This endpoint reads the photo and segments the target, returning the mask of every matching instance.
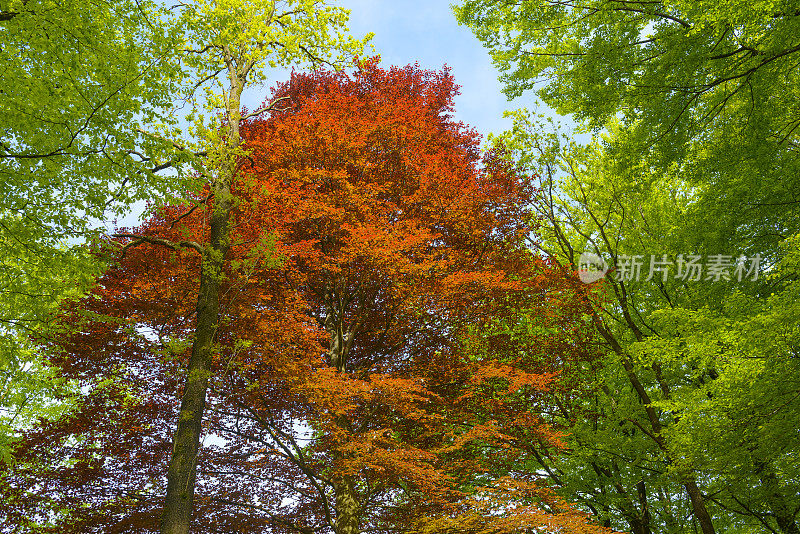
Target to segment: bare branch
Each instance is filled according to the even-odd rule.
[[[273,101],[267,106],[259,109],[248,114],[243,117],[242,116],[242,120],[246,120],[253,117],[257,116],[266,112],[275,110],[275,106],[281,101],[286,100],[292,98],[289,96],[284,96],[277,98]],[[278,108],[279,112],[289,108]]]

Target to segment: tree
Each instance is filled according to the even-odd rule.
[[[175,36],[155,21],[164,14],[160,4],[146,1],[90,2],[35,0],[0,1],[0,61],[4,65],[0,90],[0,290],[0,455],[5,456],[4,442],[14,437],[9,425],[24,426],[24,422],[45,412],[48,382],[37,378],[41,368],[28,339],[47,326],[62,297],[73,295],[96,275],[100,267],[78,244],[98,234],[95,226],[108,217],[125,213],[135,201],[166,195],[173,187],[181,192],[187,186],[175,177],[166,181],[151,172],[157,163],[141,160],[143,150],[159,155],[154,142],[145,138],[137,128],[165,119],[172,102],[174,85],[180,78],[180,70],[174,58]]]
[[[343,61],[336,54],[359,53],[361,44],[343,36],[346,11],[329,7],[317,0],[292,1],[257,3],[242,1],[177,2],[169,6],[139,2],[96,5],[97,10],[87,10],[81,5],[18,1],[2,6],[0,18],[9,41],[3,49],[12,67],[2,111],[10,128],[2,146],[3,172],[11,176],[9,192],[0,244],[12,251],[8,265],[8,317],[0,318],[11,326],[3,332],[14,363],[20,361],[20,331],[37,334],[41,322],[75,281],[59,280],[55,274],[76,271],[85,279],[98,269],[85,263],[89,256],[82,251],[72,255],[62,250],[70,238],[86,238],[92,219],[103,219],[111,202],[121,200],[120,211],[139,198],[157,199],[167,191],[182,190],[199,181],[158,180],[153,173],[191,160],[201,180],[210,183],[217,211],[210,245],[201,251],[207,259],[200,283],[195,359],[191,360],[185,408],[179,420],[164,517],[164,532],[184,532],[191,512],[194,461],[217,311],[218,278],[227,248],[227,224],[233,201],[230,193],[240,141],[238,130],[242,117],[241,96],[247,85],[264,81],[263,67],[308,62]],[[176,108],[189,103],[191,130],[188,136],[176,129]],[[28,393],[17,381],[30,364],[22,362],[6,381],[17,395]],[[215,122],[210,129],[202,116],[191,122],[203,110],[224,116],[223,132]],[[191,244],[159,241],[170,248]],[[29,308],[10,309],[21,301]],[[204,97],[196,96],[201,87],[207,89]],[[172,102],[175,95],[185,102]]]
[[[466,0],[454,8],[460,23],[470,26],[488,48],[501,73],[508,96],[518,96],[534,87],[545,102],[565,114],[575,113],[578,120],[587,120],[593,127],[603,127],[611,117],[621,116],[626,125],[636,124],[642,147],[656,143],[667,157],[679,157],[684,149],[678,143],[695,140],[707,142],[727,126],[736,128],[728,134],[745,142],[748,150],[756,148],[744,140],[744,135],[755,134],[772,146],[764,154],[773,154],[776,149],[796,149],[797,73],[793,67],[800,49],[798,40],[799,10],[784,2],[773,1],[756,4],[719,6],[717,2],[586,1],[567,3],[546,0],[517,3],[506,1]]]
[[[584,127],[607,133],[588,148],[548,141],[522,112],[505,142],[514,146],[518,161],[551,170],[542,209],[552,241],[550,251],[566,265],[574,265],[584,247],[605,256],[613,267],[620,257],[663,255],[674,265],[669,279],[605,281],[612,304],[597,305],[600,331],[614,356],[602,381],[611,393],[598,410],[611,420],[606,427],[588,428],[587,448],[613,436],[613,418],[637,428],[616,437],[628,443],[626,459],[637,466],[624,488],[616,487],[603,472],[614,473],[612,458],[584,457],[599,481],[589,493],[621,512],[634,532],[655,512],[667,521],[659,529],[684,529],[675,519],[674,491],[664,490],[665,499],[635,489],[638,481],[667,489],[659,473],[690,475],[699,482],[692,506],[705,533],[725,525],[732,529],[795,532],[798,509],[793,470],[784,468],[784,455],[794,451],[793,433],[780,434],[795,421],[795,383],[777,380],[776,370],[785,373],[794,368],[793,335],[765,344],[776,317],[793,318],[794,268],[784,268],[794,253],[797,232],[797,102],[798,12],[796,6],[779,2],[724,6],[710,2],[491,2],[467,0],[456,9],[460,21],[471,26],[501,68],[509,96],[537,87],[540,98],[560,112],[572,114]],[[672,278],[680,254],[759,257],[771,274],[747,285],[725,280],[693,285]],[[641,403],[638,420],[628,410],[637,404],[614,399],[623,378],[629,378],[628,392]],[[737,440],[723,428],[723,420],[736,429]],[[653,433],[649,447],[640,433]],[[668,470],[657,466],[666,457]]]
[[[530,254],[525,245],[531,188],[493,152],[480,159],[476,134],[450,118],[456,86],[448,72],[425,72],[416,67],[384,69],[366,61],[352,75],[324,72],[294,76],[267,100],[283,106],[242,126],[246,152],[231,193],[238,199],[231,212],[230,249],[220,277],[220,317],[209,377],[211,394],[199,460],[196,531],[285,532],[517,532],[527,528],[603,532],[543,486],[532,459],[541,442],[555,447],[560,439],[541,419],[563,361],[589,361],[584,339],[588,326],[579,319],[586,302],[573,297],[574,278]],[[60,372],[88,391],[71,414],[29,432],[19,454],[48,462],[24,462],[4,476],[7,522],[50,521],[58,532],[153,531],[171,440],[165,429],[177,410],[177,371],[193,356],[196,280],[206,260],[190,245],[171,251],[155,242],[209,245],[216,197],[188,212],[185,206],[166,207],[135,233],[148,244],[125,248],[118,265],[101,277],[93,294],[65,310],[64,322],[81,324],[72,336],[49,341],[49,353]],[[528,338],[510,336],[511,326],[525,324]]]
[[[179,2],[178,27],[184,29],[185,60],[194,75],[189,97],[200,87],[211,81],[206,97],[205,108],[220,114],[223,123],[208,128],[201,116],[193,128],[205,150],[197,152],[205,157],[202,174],[209,186],[207,202],[213,197],[213,212],[209,223],[210,233],[206,245],[184,240],[172,242],[160,238],[121,234],[115,237],[135,237],[125,248],[148,242],[174,249],[183,247],[194,249],[203,257],[196,311],[196,323],[186,375],[186,383],[176,426],[162,521],[162,533],[179,534],[187,532],[192,511],[196,461],[216,331],[219,319],[219,295],[221,279],[230,245],[229,226],[236,199],[233,190],[236,179],[237,162],[241,155],[240,123],[245,118],[267,112],[278,103],[273,102],[246,115],[241,104],[242,95],[248,85],[265,80],[264,67],[279,65],[286,66],[304,61],[341,63],[347,55],[360,53],[363,44],[343,35],[348,11],[328,6],[321,0],[288,0],[284,2],[263,2],[202,0],[190,3]],[[184,151],[183,144],[173,142],[174,147]],[[214,93],[217,83],[220,93]]]
[[[754,258],[741,259],[741,253],[753,254],[753,248],[724,249],[729,240],[691,222],[698,208],[694,191],[674,176],[640,161],[636,166],[608,148],[613,142],[582,147],[557,136],[542,135],[543,127],[522,111],[503,141],[522,167],[540,169],[544,177],[537,209],[543,221],[541,250],[578,270],[581,252],[599,253],[613,269],[594,289],[594,321],[608,351],[595,402],[573,406],[575,413],[594,413],[585,420],[562,413],[563,419],[580,422],[571,428],[571,459],[548,463],[569,496],[580,495],[582,502],[615,525],[625,521],[632,532],[684,532],[682,493],[697,490],[692,509],[702,504],[714,528],[736,531],[796,532],[798,511],[796,477],[790,458],[796,453],[797,383],[791,377],[796,367],[793,329],[777,339],[772,336],[777,324],[794,322],[794,244],[786,243],[786,258],[769,274],[738,276],[735,269],[752,270]],[[699,279],[679,273],[681,254],[711,258],[721,253],[727,260],[726,275],[703,271]],[[625,269],[637,255],[642,264],[640,277]],[[650,264],[663,267],[649,275]],[[762,298],[768,287],[773,294]]]
[[[584,1],[575,3],[533,1],[520,3],[467,0],[455,8],[459,21],[470,26],[489,49],[503,76],[510,97],[543,83],[536,93],[552,108],[570,115],[596,131],[617,119],[623,132],[609,139],[609,149],[632,164],[646,158],[650,165],[683,181],[682,187],[691,187],[696,200],[690,222],[711,229],[717,244],[724,238],[727,247],[759,252],[772,263],[781,256],[781,240],[797,233],[798,121],[798,72],[795,67],[800,49],[800,13],[790,1],[720,6],[717,2]]]

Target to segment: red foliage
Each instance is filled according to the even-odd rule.
[[[373,60],[352,73],[296,74],[273,95],[289,97],[283,110],[247,123],[247,148],[236,185],[237,211],[225,281],[204,444],[199,461],[195,532],[346,532],[348,521],[364,532],[517,532],[537,525],[562,526],[564,532],[602,532],[543,487],[529,460],[538,444],[557,445],[559,436],[542,421],[549,387],[564,361],[585,358],[580,298],[571,296],[570,280],[525,248],[532,190],[496,153],[480,157],[476,134],[450,118],[457,88],[448,72],[430,72],[414,67],[381,69]],[[52,362],[85,390],[70,415],[29,432],[19,450],[20,464],[2,476],[7,507],[3,531],[28,519],[56,521],[51,532],[156,532],[178,393],[177,372],[187,358],[185,341],[192,330],[199,262],[197,253],[145,245],[130,248],[98,282],[95,292],[64,313],[75,332],[48,344]],[[205,243],[211,202],[185,216],[188,206],[165,208],[138,230],[138,234]],[[512,325],[535,324],[527,336],[514,335]]]

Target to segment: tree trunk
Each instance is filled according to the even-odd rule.
[[[324,326],[329,336],[329,345],[328,354],[332,365],[338,372],[343,374],[347,373],[347,360],[354,336],[354,331],[345,324],[346,308],[353,296],[337,294],[335,281],[326,292],[324,299],[326,308]],[[335,513],[334,530],[335,534],[359,534],[360,508],[353,475],[335,477],[332,483],[335,494]],[[335,417],[336,424],[349,432],[352,431],[352,424],[344,415]],[[334,466],[342,459],[350,459],[349,455],[343,457],[339,450],[333,453]]]
[[[636,486],[637,490],[637,495],[640,506],[640,517],[641,529],[644,534],[652,534],[650,523],[651,523],[651,515],[649,509],[649,504],[647,498],[646,486],[644,481],[639,481]]]
[[[706,508],[704,499],[694,479],[690,479],[683,484],[690,498],[691,503],[694,515],[700,525],[703,534],[715,534],[715,530],[711,519]]]
[[[174,440],[172,456],[167,473],[167,489],[161,525],[161,534],[188,534],[192,513],[197,461],[208,384],[213,356],[213,345],[219,319],[219,296],[224,264],[230,245],[230,221],[234,205],[231,187],[236,169],[236,150],[241,143],[240,131],[241,115],[240,99],[248,71],[235,70],[233,61],[229,59],[228,64],[231,85],[227,102],[228,132],[221,154],[222,160],[211,183],[214,196],[210,227],[210,242],[203,254],[198,299],[196,308],[197,320],[191,355],[187,371],[186,385],[181,403]]]
[[[224,258],[229,248],[228,231],[232,205],[229,186],[223,182],[216,187],[214,209],[211,221],[211,244],[203,256],[197,307],[197,322],[191,356],[187,371],[186,383],[179,413],[172,454],[167,476],[167,488],[161,530],[162,534],[187,534],[192,513],[196,468],[208,382],[210,376],[214,341],[219,315],[219,291]]]
[[[609,343],[616,354],[620,357],[620,361],[627,375],[643,406],[652,430],[651,438],[655,441],[659,448],[670,457],[670,453],[661,434],[662,426],[658,416],[652,404],[651,398],[637,376],[634,366],[630,358],[608,329],[596,317],[595,324],[602,337]],[[701,527],[703,534],[716,534],[709,514],[705,505],[705,501],[696,483],[695,479],[690,477],[684,482],[684,486],[689,496],[693,512]],[[659,380],[665,398],[670,398],[670,392],[663,381]]]
[[[334,483],[336,516],[334,528],[336,534],[359,534],[359,504],[355,491],[353,478],[349,476],[345,476]]]

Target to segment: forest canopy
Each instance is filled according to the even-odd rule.
[[[247,157],[241,160],[233,193],[236,200],[221,288],[220,309],[198,467],[194,531],[289,532],[391,532],[400,523],[410,532],[438,530],[514,532],[522,525],[562,525],[588,532],[603,531],[543,485],[535,467],[535,447],[561,448],[559,433],[542,419],[556,392],[568,399],[571,378],[559,376],[564,365],[590,368],[594,352],[583,343],[590,329],[579,317],[587,302],[570,288],[577,283],[571,274],[536,257],[526,248],[532,188],[497,152],[480,156],[475,134],[450,118],[456,86],[447,71],[431,72],[414,67],[382,69],[371,60],[352,73],[296,74],[267,100],[283,102],[280,110],[242,123]],[[72,304],[60,319],[70,334],[44,343],[62,377],[78,384],[82,392],[69,413],[28,433],[19,446],[20,464],[4,477],[5,524],[50,524],[61,533],[124,529],[157,532],[166,465],[181,386],[176,378],[188,359],[201,254],[209,239],[214,197],[199,207],[165,206],[142,227],[121,233],[132,236],[90,294]],[[176,251],[164,246],[165,242],[187,244]]]
[[[469,84],[459,68],[388,65],[348,29],[350,0],[206,0],[97,2],[0,0],[0,383],[0,533],[81,533],[540,534],[800,534],[800,347],[798,186],[800,7],[792,0],[735,3],[646,0],[462,0],[447,8],[452,32],[437,24],[435,4],[384,11],[359,3],[359,20],[376,24],[390,12],[426,20],[430,35],[410,33],[386,51],[390,58],[432,42],[456,62],[458,23],[485,46],[506,95],[522,106],[506,113],[508,128],[483,138],[461,120],[455,101],[490,108],[495,95]],[[140,223],[116,225],[114,217],[142,208]]]

